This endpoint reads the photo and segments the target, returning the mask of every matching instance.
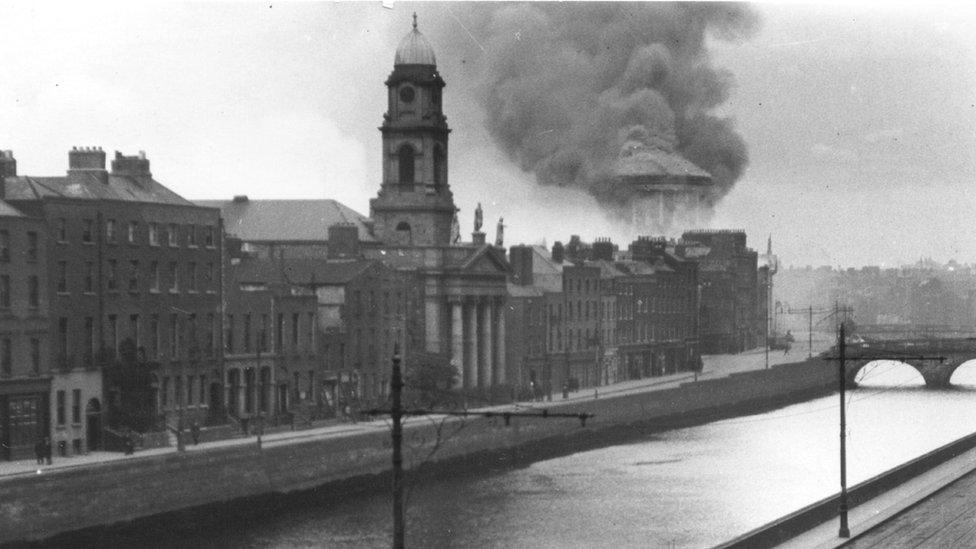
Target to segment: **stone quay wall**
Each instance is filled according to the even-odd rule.
[[[308,491],[339,484],[369,486],[385,480],[390,468],[390,435],[388,426],[376,421],[364,430],[271,443],[228,446],[181,453],[150,455],[74,468],[52,469],[40,474],[0,479],[0,542],[43,539],[62,533],[216,506],[232,506],[237,502]],[[827,394],[837,385],[837,374],[826,361],[816,359],[686,384],[670,389],[547,402],[549,411],[594,414],[583,426],[573,418],[512,418],[507,427],[503,418],[411,418],[404,427],[404,456],[407,467],[436,471],[451,468],[467,472],[607,444],[614,432],[661,430],[754,412]]]

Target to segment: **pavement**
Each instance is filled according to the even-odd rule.
[[[976,448],[958,456],[886,492],[880,496],[850,509],[848,516],[851,538],[839,538],[839,519],[833,519],[797,536],[779,547],[789,549],[831,549],[836,548],[883,549],[976,547]]]
[[[527,401],[479,409],[510,409],[514,407],[529,407],[538,408],[557,403],[586,400],[613,395],[630,394],[668,389],[698,380],[721,378],[734,373],[764,369],[766,365],[766,351],[761,348],[734,355],[703,355],[703,371],[697,374],[685,372],[664,376],[627,381],[599,387],[595,394],[593,388],[585,388],[569,393],[567,398],[563,400],[561,392],[554,391],[552,402]],[[0,484],[6,479],[38,474],[61,469],[98,466],[98,464],[158,455],[173,454],[178,451],[174,446],[160,448],[142,449],[131,455],[118,452],[93,451],[87,454],[64,457],[54,456],[52,464],[38,465],[34,459],[15,461],[0,461]],[[262,435],[262,444],[266,446],[277,446],[310,440],[340,437],[350,434],[389,429],[387,422],[381,419],[367,421],[340,423],[307,429],[266,434]],[[203,452],[212,449],[256,444],[256,436],[251,436],[185,445],[186,452]],[[807,345],[796,344],[790,354],[771,350],[768,361],[770,366],[804,360],[808,355]],[[813,355],[829,348],[833,341],[814,341]],[[405,423],[412,421],[426,421],[418,418],[406,418]]]

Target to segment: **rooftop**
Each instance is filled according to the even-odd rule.
[[[195,202],[201,206],[220,208],[226,231],[246,242],[281,241],[328,242],[328,226],[346,223],[356,226],[360,242],[377,242],[367,224],[370,219],[333,199],[259,200],[250,200],[245,196],[240,196],[228,201],[202,200]]]

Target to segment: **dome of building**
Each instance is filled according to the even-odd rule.
[[[416,14],[414,14],[413,28],[411,32],[402,39],[396,51],[395,58],[395,65],[436,65],[435,55],[432,47],[425,37],[421,34],[417,28]]]

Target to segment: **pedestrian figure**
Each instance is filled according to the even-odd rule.
[[[36,462],[38,464],[43,464],[45,455],[45,445],[44,440],[39,438],[35,444],[34,447]]]
[[[125,455],[130,455],[134,454],[134,440],[133,435],[131,431],[128,431],[124,437],[123,442]]]
[[[200,433],[200,428],[197,422],[195,420],[191,425],[191,435],[194,446],[199,443]]]
[[[52,453],[53,449],[52,444],[50,437],[45,437],[44,442],[44,456],[48,465],[52,464]]]
[[[249,418],[247,417],[243,417],[240,421],[243,433],[245,437],[249,435]]]

